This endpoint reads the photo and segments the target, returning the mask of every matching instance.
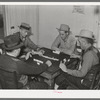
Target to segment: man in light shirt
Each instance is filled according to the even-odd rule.
[[[70,55],[74,52],[76,42],[75,38],[70,30],[70,27],[69,26],[65,24],[61,24],[60,29],[57,28],[57,29],[59,33],[59,34],[56,38],[51,47],[52,51],[53,50],[59,51]]]
[[[84,87],[82,84],[82,80],[90,70],[93,66],[99,64],[98,50],[94,47],[93,48],[94,38],[93,32],[83,29],[85,30],[81,30],[79,35],[77,36],[78,38],[78,40],[80,44],[82,50],[84,50],[82,57],[81,65],[80,65],[78,70],[72,70],[67,68],[64,63],[61,62],[59,67],[61,68],[62,72],[62,74],[56,78],[56,84],[60,86],[59,88],[61,89],[66,83],[67,85],[66,81],[65,84],[63,84],[63,86],[60,85],[63,83],[64,83],[65,80],[66,80],[77,86],[81,89],[85,88]]]

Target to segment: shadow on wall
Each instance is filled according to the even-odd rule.
[[[3,20],[3,16],[4,15],[0,14],[0,39],[3,39],[4,37],[4,29]]]

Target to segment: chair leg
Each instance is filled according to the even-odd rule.
[[[58,89],[67,89],[68,85],[65,79],[59,86]]]
[[[94,88],[95,89],[99,90],[100,88],[100,79],[98,83]]]

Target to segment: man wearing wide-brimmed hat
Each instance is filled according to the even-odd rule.
[[[27,81],[27,76],[22,77],[22,75],[38,75],[42,72],[46,70],[50,64],[50,62],[49,64],[47,60],[46,64],[43,64],[45,65],[40,67],[40,66],[35,67],[37,66],[32,66],[22,61],[17,58],[20,53],[21,49],[22,46],[24,45],[22,41],[21,43],[20,40],[18,36],[12,35],[10,35],[4,38],[4,40],[3,48],[4,48],[6,52],[5,53],[5,54],[0,55],[0,68],[4,69],[5,70],[12,71],[10,72],[15,71],[16,71],[18,76],[18,79],[20,83],[23,83],[23,85],[26,85],[28,80]],[[43,82],[43,83],[34,82],[34,84],[31,83],[31,89],[32,87],[35,88],[39,89],[38,88],[42,89],[47,88],[47,84]],[[11,86],[11,87],[8,88],[15,88]]]
[[[82,50],[84,50],[82,57],[82,60],[80,65],[79,66],[78,71],[77,69],[75,70],[68,69],[64,63],[60,63],[60,66],[59,66],[63,72],[62,73],[61,75],[57,77],[56,81],[56,85],[57,84],[61,86],[59,88],[63,88],[67,85],[68,85],[66,82],[66,80],[74,84],[80,88],[81,89],[85,88],[84,87],[84,83],[83,85],[84,80],[83,80],[86,75],[91,68],[98,64],[99,64],[99,58],[98,56],[99,52],[94,46],[93,48],[93,44],[95,41],[94,37],[93,32],[92,32],[88,30],[85,29],[81,30],[79,35],[77,35],[78,39],[79,42]],[[62,81],[64,83],[61,85]],[[88,87],[90,86],[85,86]],[[89,85],[89,82],[88,83]]]
[[[14,34],[14,35],[18,35],[20,39],[20,41],[22,41],[24,45],[23,44],[23,49],[21,51],[23,52],[27,52],[31,50],[29,49],[32,49],[36,51],[40,48],[35,44],[33,42],[31,39],[32,33],[31,32],[31,28],[29,24],[25,23],[21,23],[21,25],[19,27],[19,32],[15,33]]]
[[[75,46],[76,41],[74,36],[73,35],[70,31],[70,27],[69,26],[65,24],[61,24],[60,28],[58,29],[57,27],[57,29],[59,33],[59,34],[56,38],[51,47],[51,49],[58,51],[63,52],[67,54],[72,54],[74,52]]]

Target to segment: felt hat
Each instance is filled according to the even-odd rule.
[[[22,29],[30,30],[31,28],[29,24],[25,23],[20,23],[22,24],[19,26],[20,29],[24,28]]]
[[[69,26],[65,24],[61,24],[60,27],[61,28],[56,28],[60,31],[69,31],[70,27]]]
[[[81,30],[79,35],[76,35],[76,37],[80,37],[87,38],[91,39],[95,41],[95,38],[93,32],[88,30],[82,29],[84,30]]]
[[[23,46],[23,44],[20,40],[20,38],[16,35],[8,35],[10,36],[6,36],[4,39],[3,49],[4,48],[6,50],[12,50],[17,49]]]

